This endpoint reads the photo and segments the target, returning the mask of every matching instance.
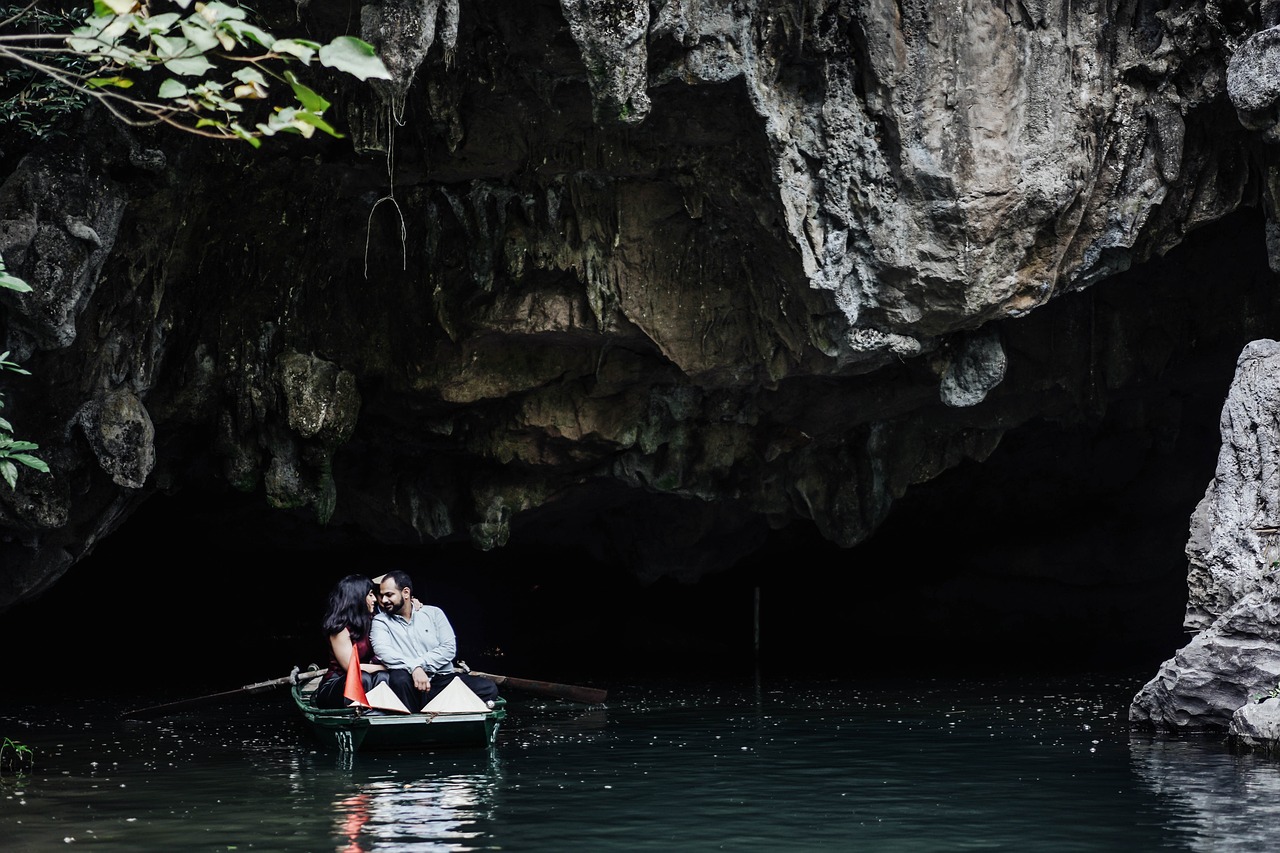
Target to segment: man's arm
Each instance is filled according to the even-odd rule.
[[[456,655],[456,637],[449,621],[442,610],[432,607],[428,612],[432,622],[435,635],[438,642],[436,646],[430,650],[421,664],[428,673],[452,672],[454,659]]]
[[[414,665],[406,655],[406,651],[398,641],[398,637],[385,618],[380,618],[380,613],[373,618],[370,630],[370,642],[375,654],[381,662],[390,669],[402,669],[411,670]]]

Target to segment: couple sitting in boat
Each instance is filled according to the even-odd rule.
[[[421,710],[455,678],[459,678],[482,700],[491,705],[498,697],[497,686],[492,680],[455,672],[456,636],[442,609],[417,602],[413,595],[413,583],[406,572],[394,570],[373,581],[361,574],[344,577],[330,593],[323,629],[330,645],[330,667],[313,700],[318,707],[341,708],[353,703],[346,695],[347,668],[358,661],[364,692],[369,693],[384,682],[408,711]]]

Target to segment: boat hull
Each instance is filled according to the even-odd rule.
[[[381,750],[416,751],[441,749],[486,747],[494,743],[501,722],[505,717],[505,700],[499,699],[495,708],[485,713],[429,713],[372,715],[357,707],[338,709],[320,709],[311,705],[311,693],[301,685],[293,685],[292,695],[312,735],[326,749],[339,752],[349,752]]]

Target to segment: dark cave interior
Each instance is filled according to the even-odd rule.
[[[290,524],[290,536],[263,541],[254,532],[274,522],[260,495],[157,494],[43,596],[3,615],[12,632],[45,657],[141,665],[153,673],[200,672],[213,690],[282,675],[295,664],[324,663],[318,625],[327,590],[340,576],[403,567],[418,579],[425,599],[445,608],[460,636],[459,656],[475,667],[536,679],[599,682],[672,674],[829,673],[843,677],[1125,670],[1148,673],[1183,644],[1187,520],[1214,472],[1219,414],[1241,346],[1274,328],[1280,301],[1263,252],[1261,214],[1250,210],[1202,230],[1172,253],[1061,302],[1095,298],[1094,310],[1139,310],[1165,288],[1185,288],[1239,305],[1240,326],[1217,330],[1166,362],[1157,380],[1092,403],[1087,412],[1040,417],[1009,432],[987,461],[967,462],[907,492],[873,538],[850,550],[825,542],[808,521],[771,531],[754,555],[695,583],[665,579],[645,584],[580,548],[525,544],[517,527],[507,547],[484,553],[463,542],[389,547],[352,532]],[[1158,432],[1138,411],[1172,411]],[[174,679],[162,677],[156,690],[180,690]],[[265,521],[238,530],[245,513]]]

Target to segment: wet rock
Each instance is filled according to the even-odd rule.
[[[378,97],[364,86],[334,94],[354,123],[347,140],[230,152],[158,133],[100,157],[105,125],[88,124],[63,146],[29,156],[0,189],[0,247],[10,268],[39,286],[30,299],[5,295],[7,348],[34,359],[39,385],[13,391],[9,415],[57,459],[58,501],[36,501],[34,476],[4,505],[2,552],[57,544],[75,556],[105,528],[96,516],[133,494],[197,484],[196,470],[286,511],[302,509],[396,542],[469,539],[487,548],[558,529],[643,577],[723,568],[766,526],[806,521],[844,547],[865,541],[910,487],[989,453],[1008,430],[1036,419],[1099,418],[1116,389],[1147,388],[1210,336],[1268,321],[1265,307],[1144,298],[1111,315],[1084,290],[1175,247],[1190,233],[1274,192],[1250,182],[1280,166],[1259,125],[1241,126],[1226,95],[1230,55],[1265,23],[1248,4],[1136,5],[1119,13],[1084,4],[931,4],[663,0],[369,0],[361,24],[397,77]],[[107,441],[101,400],[128,392],[154,426],[157,462]],[[268,3],[264,8],[323,36],[349,31],[349,9],[335,4]],[[669,545],[644,519],[656,502],[689,511],[692,521]],[[627,518],[626,538],[602,533],[606,505]],[[584,508],[579,527],[543,524],[566,506]],[[1240,103],[1263,104],[1264,74]]]
[[[1184,626],[1200,633],[1161,668],[1158,674],[1135,697],[1129,712],[1132,723],[1166,729],[1224,729],[1248,696],[1271,689],[1280,677],[1280,505],[1280,472],[1275,463],[1280,446],[1280,342],[1259,339],[1244,348],[1221,417],[1222,446],[1213,480],[1193,515],[1188,543],[1188,601]]]
[[[1260,702],[1251,702],[1238,708],[1232,716],[1228,731],[1233,744],[1249,749],[1273,753],[1280,749],[1280,700],[1270,698]]]
[[[396,112],[403,110],[403,99],[424,59],[439,36],[445,51],[451,54],[456,44],[459,18],[459,0],[377,0],[360,7],[361,36],[374,46],[393,78],[387,85],[389,97]]]
[[[155,465],[155,429],[149,414],[137,396],[126,390],[120,389],[104,393],[83,407],[79,414],[79,422],[99,465],[117,485],[132,489],[141,489]]]
[[[0,291],[13,309],[9,335],[20,330],[31,337],[31,344],[15,340],[17,356],[24,361],[35,348],[66,348],[76,339],[76,320],[94,294],[103,265],[114,245],[126,203],[126,192],[103,168],[100,153],[58,151],[47,149],[27,155],[0,188],[0,248],[10,273],[22,277],[34,290],[24,294]]]
[[[1280,27],[1272,27],[1253,35],[1241,45],[1232,56],[1227,69],[1228,93],[1242,123],[1253,129],[1274,133],[1280,99]]]
[[[359,412],[360,400],[353,374],[332,363],[316,357],[290,351],[281,355],[278,364],[278,381],[284,394],[286,420],[290,428],[304,438],[318,437],[328,445],[333,446],[348,439],[355,427]]]
[[[593,110],[597,121],[637,125],[647,117],[651,106],[648,94],[647,40],[650,17],[649,0],[559,0],[574,39],[582,51],[594,103]]]
[[[954,407],[968,407],[980,403],[992,389],[1003,380],[1007,364],[1007,359],[997,333],[990,332],[964,338],[955,355],[946,368],[940,384],[940,394],[943,404]]]

